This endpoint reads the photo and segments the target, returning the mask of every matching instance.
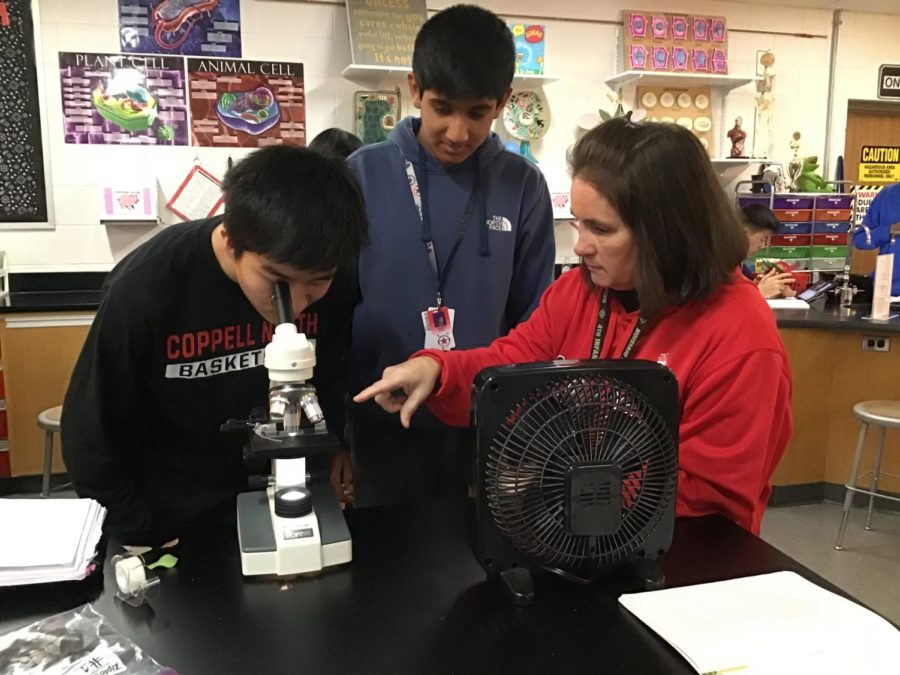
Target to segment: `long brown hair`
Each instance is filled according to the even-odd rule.
[[[706,298],[731,279],[735,269],[747,255],[747,237],[734,210],[718,182],[708,158],[698,139],[688,130],[675,124],[659,123],[635,123],[626,118],[614,118],[591,130],[570,150],[569,161],[572,177],[586,181],[614,207],[635,238],[637,254],[635,285],[643,317],[653,322],[666,307]]]

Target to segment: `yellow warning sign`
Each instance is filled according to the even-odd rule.
[[[900,182],[900,147],[892,146],[861,146],[858,182],[863,183],[873,182],[877,183],[890,182]]]

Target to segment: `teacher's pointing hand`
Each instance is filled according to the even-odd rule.
[[[372,399],[386,411],[392,413],[399,412],[402,426],[409,428],[412,415],[434,390],[441,373],[441,364],[432,358],[423,356],[414,358],[395,366],[388,367],[383,371],[382,378],[353,397],[354,402],[361,403]]]

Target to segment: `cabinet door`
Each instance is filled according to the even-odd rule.
[[[71,373],[85,340],[94,314],[39,314],[7,315],[0,323],[0,338],[5,378],[11,476],[40,475],[43,469],[44,433],[37,425],[37,416],[43,410],[62,404]],[[65,471],[61,458],[59,434],[54,441],[54,472]]]

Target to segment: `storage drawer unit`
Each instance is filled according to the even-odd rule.
[[[844,233],[822,234],[816,234],[812,235],[812,244],[815,246],[825,246],[834,247],[841,246],[846,247],[848,244],[849,235],[845,231]]]
[[[845,258],[848,252],[848,247],[845,245],[837,245],[833,246],[829,245],[815,245],[811,247],[810,256],[814,258]]]
[[[813,226],[812,222],[781,222],[778,227],[777,234],[792,234],[796,235],[811,234]]]
[[[847,194],[837,194],[835,195],[824,194],[815,196],[816,209],[835,209],[850,210],[852,207],[853,195]]]
[[[835,258],[827,257],[813,257],[810,261],[810,269],[817,270],[838,270],[843,269],[845,261],[845,257],[839,257]]]
[[[776,210],[808,210],[813,208],[814,197],[808,196],[796,196],[788,194],[777,194],[773,197],[772,208]]]
[[[776,219],[781,222],[808,222],[812,220],[813,211],[809,209],[775,209],[774,212]]]
[[[845,221],[849,222],[852,213],[850,208],[843,209],[823,208],[817,206],[814,212],[814,221]]]
[[[812,224],[812,230],[813,234],[823,234],[846,233],[850,230],[850,226],[849,222],[845,221],[834,222],[828,221],[821,222],[817,221]]]
[[[810,246],[812,243],[812,235],[806,234],[775,234],[770,236],[769,243],[770,247],[786,247]]]

